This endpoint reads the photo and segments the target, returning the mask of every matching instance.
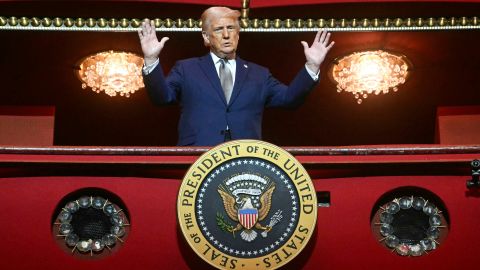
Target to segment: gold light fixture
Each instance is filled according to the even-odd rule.
[[[358,104],[362,104],[362,99],[366,99],[372,93],[376,95],[381,93],[385,94],[392,90],[395,92],[398,91],[398,85],[403,84],[407,78],[409,65],[405,56],[397,55],[380,50],[372,51],[356,52],[335,61],[332,68],[331,74],[334,80],[337,84],[337,91],[340,92],[344,91],[352,93],[356,99]]]
[[[124,52],[106,51],[108,52],[102,52],[89,56],[81,60],[77,71],[77,75],[82,82],[82,88],[85,89],[89,87],[97,93],[104,92],[110,96],[114,96],[118,95],[128,97],[139,89],[144,87],[142,73],[143,59],[135,54]]]

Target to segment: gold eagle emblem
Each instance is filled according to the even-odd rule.
[[[235,236],[236,231],[242,230],[241,235],[242,239],[248,242],[252,241],[257,237],[257,233],[254,229],[262,230],[264,237],[272,228],[272,226],[264,226],[259,222],[264,220],[270,211],[272,203],[271,202],[272,196],[275,189],[274,183],[270,182],[265,188],[263,193],[259,194],[260,189],[251,188],[239,189],[233,191],[233,193],[223,186],[219,187],[218,191],[223,201],[224,208],[229,218],[237,223],[236,226],[226,226],[225,230],[230,232]],[[257,203],[252,203],[252,195],[260,195]]]

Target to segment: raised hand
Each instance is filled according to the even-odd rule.
[[[327,31],[322,29],[323,30],[318,31],[312,44],[309,48],[308,44],[304,41],[300,41],[303,46],[306,59],[306,64],[311,71],[318,73],[321,64],[324,60],[327,53],[331,49],[335,42],[330,42],[329,44],[330,35]]]
[[[142,49],[144,55],[145,65],[151,64],[155,62],[163,48],[166,42],[169,38],[164,36],[159,42],[156,34],[154,22],[149,20],[150,19],[145,19],[142,23],[141,27],[138,31],[139,36]]]

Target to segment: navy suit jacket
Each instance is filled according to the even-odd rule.
[[[236,75],[232,95],[229,103],[227,104],[216,69],[210,54],[201,57],[186,59],[177,62],[166,78],[160,64],[150,73],[144,76],[144,82],[152,102],[157,105],[161,105],[178,103],[181,107],[181,114],[178,127],[178,145],[191,145],[212,146],[224,142],[224,130],[229,127],[232,139],[261,139],[262,116],[265,107],[295,107],[301,104],[308,93],[312,90],[316,83],[308,73],[305,67],[301,69],[289,86],[284,85],[272,76],[267,68],[236,58]]]

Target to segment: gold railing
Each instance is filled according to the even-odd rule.
[[[242,31],[249,32],[303,32],[316,31],[320,28],[325,28],[329,31],[334,32],[379,31],[407,31],[430,30],[445,30],[480,29],[479,17],[452,17],[448,18],[444,17],[434,18],[386,18],[360,19],[356,18],[350,19],[338,19],[334,18],[326,19],[322,18],[318,19],[262,19],[256,18],[250,19],[241,17],[241,21]],[[0,30],[68,31],[124,32],[131,32],[136,31],[141,24],[142,19],[112,18],[61,18],[15,17],[0,17]],[[155,18],[153,20],[158,31],[163,32],[181,32],[200,31],[201,27],[201,21],[190,18],[187,19]]]

